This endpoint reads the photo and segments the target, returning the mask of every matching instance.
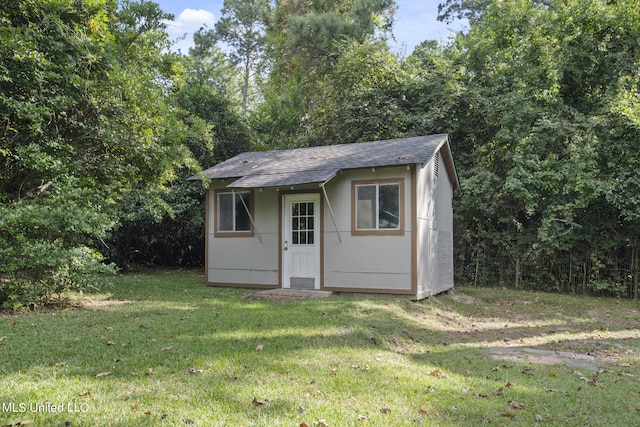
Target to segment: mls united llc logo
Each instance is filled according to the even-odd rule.
[[[13,402],[1,402],[1,412],[6,413],[24,413],[28,412],[33,413],[83,413],[89,411],[89,405],[86,403],[80,403],[54,404],[49,402],[37,403],[30,403],[28,404],[23,402],[19,403]]]

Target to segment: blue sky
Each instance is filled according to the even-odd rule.
[[[412,52],[413,48],[423,40],[430,39],[445,41],[456,31],[462,28],[463,23],[455,22],[449,26],[437,20],[437,6],[443,0],[395,0],[398,7],[393,31],[396,41],[390,43],[394,51],[408,55]],[[185,39],[177,43],[175,47],[180,49],[185,53],[192,44],[192,33],[205,24],[212,28],[220,14],[222,8],[223,0],[155,0],[165,12],[172,13],[175,17],[175,21],[168,23],[168,30],[171,37],[175,39],[187,34]]]

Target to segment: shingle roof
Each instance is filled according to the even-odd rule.
[[[235,188],[275,187],[328,181],[342,169],[349,169],[425,163],[449,140],[446,134],[434,135],[360,143],[259,152],[246,152],[225,161],[206,170],[205,174],[211,179],[236,178],[228,187]]]

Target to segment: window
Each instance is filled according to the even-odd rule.
[[[352,213],[352,234],[403,234],[403,197],[403,180],[380,180],[378,181],[354,181],[352,187],[353,206]]]
[[[249,212],[253,211],[251,192],[247,191],[238,192],[218,191],[216,194],[216,204],[215,208],[216,218],[216,224],[215,235],[220,236],[225,236],[252,235],[253,231]]]

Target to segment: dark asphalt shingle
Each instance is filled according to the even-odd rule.
[[[206,170],[205,174],[211,179],[239,178],[227,186],[241,188],[274,187],[327,181],[342,169],[350,169],[426,163],[449,138],[446,134],[434,135],[360,143],[259,152],[249,152],[238,155]]]

